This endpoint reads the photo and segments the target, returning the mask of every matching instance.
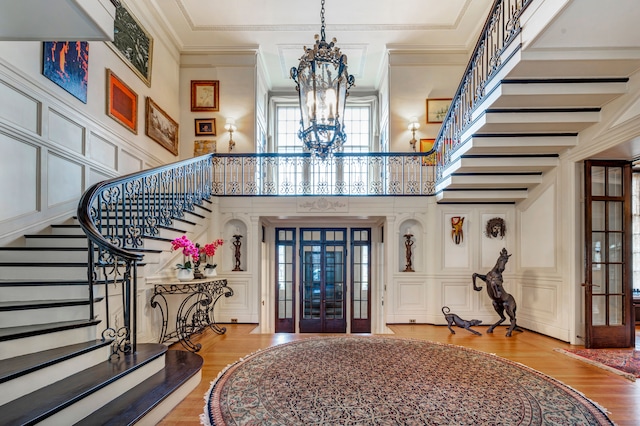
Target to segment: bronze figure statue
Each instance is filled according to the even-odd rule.
[[[450,330],[451,334],[455,334],[455,332],[452,328],[452,325],[455,325],[459,327],[467,330],[476,335],[482,335],[480,333],[470,328],[470,327],[475,326],[481,324],[481,320],[474,319],[470,320],[465,320],[458,316],[457,314],[451,313],[450,308],[446,306],[442,306],[442,312],[444,315],[448,325],[448,329]]]
[[[487,292],[492,301],[494,308],[501,318],[486,331],[491,334],[495,328],[507,319],[504,314],[505,310],[510,319],[510,325],[505,336],[510,337],[513,331],[524,331],[516,325],[516,303],[514,297],[505,291],[502,284],[503,284],[502,272],[505,270],[505,266],[510,256],[505,248],[503,248],[493,269],[485,275],[474,273],[472,277],[473,281],[473,287],[475,291],[481,291],[482,287],[476,286],[476,278],[482,279],[487,285]]]

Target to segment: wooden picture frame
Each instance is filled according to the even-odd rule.
[[[191,80],[191,111],[219,111],[219,80]]]
[[[433,147],[435,143],[436,139],[427,138],[429,139],[420,139],[420,152],[429,152]],[[422,166],[432,166],[436,165],[436,154],[435,152],[427,156],[422,156]]]
[[[194,140],[194,157],[208,154],[217,152],[217,140]]]
[[[435,98],[431,99],[426,99],[426,124],[438,123],[442,123],[447,113],[452,100],[451,98]]]
[[[107,90],[107,115],[114,119],[136,135],[138,132],[138,95],[109,69],[106,70]]]
[[[147,86],[151,87],[151,74],[153,54],[153,38],[126,6],[122,0],[116,2],[116,13],[114,23],[114,37],[113,42],[106,42],[109,46],[131,69]]]
[[[89,57],[89,43],[85,41],[45,41],[43,44],[43,65],[42,74],[56,84],[82,102],[86,104],[87,100]]]
[[[179,127],[178,123],[175,121],[148,96],[146,102],[145,134],[176,156],[178,155]]]
[[[216,118],[194,118],[195,132],[195,136],[216,136]]]

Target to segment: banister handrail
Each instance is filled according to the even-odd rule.
[[[433,149],[436,153],[438,179],[442,178],[442,169],[448,165],[449,155],[458,145],[460,141],[455,139],[470,121],[471,113],[485,94],[485,85],[501,66],[500,56],[510,44],[521,29],[519,19],[523,12],[533,0],[495,0],[486,19],[480,36],[477,41],[446,115],[439,130]],[[445,146],[445,141],[450,141],[457,145],[450,147]],[[492,45],[490,51],[488,44]]]

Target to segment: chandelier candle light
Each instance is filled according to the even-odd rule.
[[[321,36],[315,35],[315,45],[311,48],[304,47],[305,53],[301,58],[298,66],[291,69],[290,74],[296,84],[301,112],[301,127],[298,134],[299,138],[303,141],[305,148],[315,156],[325,158],[335,152],[340,152],[346,137],[344,129],[344,112],[348,89],[352,87],[355,81],[354,77],[347,72],[347,58],[335,44],[335,38],[328,44],[325,39],[325,24],[324,11],[325,0],[322,0],[321,15]]]

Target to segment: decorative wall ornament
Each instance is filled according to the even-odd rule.
[[[451,217],[451,227],[452,225],[451,235],[452,239],[455,244],[460,244],[463,240],[463,223],[465,218],[460,216]]]
[[[307,201],[303,203],[298,203],[298,211],[325,211],[344,212],[348,212],[348,207],[347,203],[340,201],[329,201],[326,197],[322,197],[318,199],[313,201]]]
[[[406,264],[405,268],[402,272],[415,272],[412,266],[412,248],[414,241],[412,240],[413,236],[410,229],[407,229],[406,233],[404,236],[405,240],[406,258]]]
[[[504,219],[499,217],[495,217],[488,220],[485,225],[485,236],[489,238],[498,238],[503,239],[506,234],[506,223]]]

